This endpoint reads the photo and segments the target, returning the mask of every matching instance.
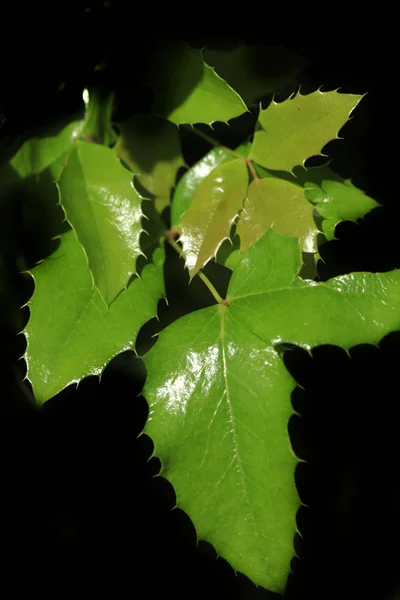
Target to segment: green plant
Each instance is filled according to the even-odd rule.
[[[157,54],[147,78],[156,92],[152,114],[136,115],[112,126],[113,94],[96,85],[84,93],[86,108],[83,118],[66,124],[56,135],[29,138],[1,168],[1,198],[4,205],[17,187],[39,198],[41,212],[30,216],[33,229],[44,224],[48,237],[60,237],[59,248],[30,271],[36,286],[29,304],[30,318],[25,330],[27,373],[38,403],[43,403],[70,384],[92,374],[100,375],[108,362],[121,351],[135,349],[138,333],[157,313],[157,304],[165,298],[163,267],[166,243],[181,255],[191,279],[200,277],[213,298],[212,305],[171,320],[152,347],[149,339],[138,349],[148,373],[143,393],[151,408],[145,431],[152,439],[163,466],[162,474],[174,485],[179,505],[191,516],[200,538],[210,541],[224,558],[258,584],[275,591],[283,592],[290,566],[299,500],[294,482],[295,457],[291,449],[286,425],[293,411],[289,400],[296,383],[285,368],[278,350],[282,344],[295,344],[309,351],[319,344],[336,344],[348,349],[359,343],[378,343],[383,336],[399,327],[400,271],[382,274],[356,273],[320,283],[315,280],[318,244],[334,238],[336,225],[343,220],[358,220],[378,204],[325,164],[305,169],[305,160],[321,153],[324,145],[336,136],[362,97],[330,91],[295,96],[260,109],[253,135],[234,149],[222,146],[210,136],[210,125],[219,121],[233,123],[253,102],[271,91],[277,80],[255,78],[245,67],[249,50],[244,46],[231,53],[203,52],[180,44],[168,46],[169,55]],[[184,163],[180,142],[185,130],[188,137],[198,135],[213,147],[181,176]],[[221,279],[230,279],[226,295],[221,288]],[[213,263],[215,278],[203,271]]]

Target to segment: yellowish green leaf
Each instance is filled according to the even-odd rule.
[[[288,171],[292,172],[295,166],[302,165],[309,157],[321,154],[323,147],[331,140],[337,138],[339,131],[348,119],[350,114],[361,99],[362,95],[343,94],[333,91],[324,93],[319,90],[309,95],[303,95],[299,92],[293,97],[281,103],[271,102],[267,109],[261,111],[259,116],[258,129],[254,136],[253,144],[249,157],[267,169]]]
[[[241,158],[217,166],[202,182],[196,189],[191,204],[182,218],[180,226],[181,234],[180,240],[182,243],[188,269],[192,278],[215,254],[223,241],[229,236],[230,230],[242,206],[247,192],[248,180],[247,166]]]

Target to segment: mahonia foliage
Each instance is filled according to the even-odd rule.
[[[43,403],[67,386],[91,374],[100,374],[114,355],[135,347],[138,331],[157,314],[158,301],[164,297],[164,243],[170,243],[182,257],[191,277],[200,276],[215,298],[215,304],[177,319],[160,333],[155,344],[143,357],[148,373],[143,393],[151,408],[145,430],[153,440],[163,475],[175,486],[177,505],[190,515],[199,537],[214,545],[218,553],[257,584],[283,593],[290,568],[299,499],[293,477],[297,459],[291,448],[287,427],[292,411],[290,397],[295,385],[276,348],[286,342],[309,350],[320,344],[336,344],[346,349],[361,343],[378,343],[383,336],[400,326],[400,270],[382,274],[354,273],[322,283],[300,277],[304,253],[318,257],[318,243],[334,238],[339,221],[360,219],[378,203],[325,165],[306,169],[305,160],[320,153],[330,140],[335,139],[362,97],[334,91],[292,95],[288,100],[259,108],[256,129],[238,148],[227,148],[214,139],[214,147],[186,171],[181,144],[182,126],[204,135],[195,125],[230,121],[248,111],[258,99],[301,69],[301,60],[279,72],[279,61],[289,63],[288,54],[274,48],[269,58],[264,56],[262,74],[250,67],[258,49],[241,46],[234,51],[211,51],[171,44],[159,55],[147,77],[155,92],[152,114],[136,115],[112,127],[113,95],[92,90],[84,93],[86,109],[82,119],[67,124],[54,134],[28,139],[8,162],[1,166],[0,207],[18,185],[34,186],[38,192],[50,178],[65,217],[57,250],[30,270],[36,287],[29,303],[30,318],[25,329],[27,374],[38,403]],[[226,298],[220,296],[217,281],[210,281],[201,270],[208,262],[218,260],[232,271]],[[229,240],[232,251],[220,252]]]

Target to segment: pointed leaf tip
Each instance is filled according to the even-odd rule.
[[[151,76],[152,84],[155,90],[156,96],[153,112],[168,119],[177,125],[199,123],[211,124],[217,121],[227,121],[240,115],[247,111],[247,107],[239,95],[204,61],[202,51],[193,48],[183,43],[171,43],[156,58],[154,70]]]

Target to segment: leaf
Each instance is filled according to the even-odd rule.
[[[145,266],[140,278],[135,278],[110,307],[106,307],[98,291],[94,286],[83,249],[78,242],[74,231],[70,231],[61,236],[61,245],[52,256],[35,267],[31,272],[35,282],[35,291],[29,303],[30,319],[26,328],[27,348],[25,357],[27,364],[27,377],[31,381],[37,402],[41,404],[70,384],[76,382],[89,375],[100,375],[108,362],[120,352],[134,348],[137,335],[141,327],[156,314],[158,300],[164,295],[162,270],[163,252],[159,248],[153,255],[153,263]]]
[[[130,277],[135,271],[136,261],[141,252],[139,240],[142,229],[142,211],[141,206],[142,198],[133,186],[132,176],[120,163],[112,149],[99,145],[80,141],[76,143],[69,153],[67,165],[63,171],[59,183],[61,202],[66,212],[67,219],[74,228],[87,256],[88,262],[94,281],[105,301],[109,305],[127,284]]]
[[[302,57],[294,55],[281,46],[261,46],[242,44],[231,50],[205,50],[204,55],[206,62],[214,67],[217,73],[233,87],[240,95],[246,104],[250,104],[267,94],[273,92],[299,74],[306,64],[306,60]]]
[[[245,251],[252,245],[267,231],[272,227],[276,231],[286,236],[299,238],[302,252],[316,253],[318,249],[317,242],[318,228],[315,223],[313,216],[314,207],[305,197],[303,188],[288,181],[272,177],[259,180],[255,180],[250,184],[246,201],[238,223],[237,232],[240,237],[240,251]]]
[[[155,61],[154,70],[150,77],[151,83],[155,90],[155,102],[153,108],[154,113],[166,118],[177,125],[199,123],[211,124],[217,121],[226,122],[246,112],[247,108],[240,96],[209,66],[204,62],[202,51],[190,47],[183,43],[169,43],[165,48],[164,52],[158,54]]]
[[[39,174],[54,164],[61,164],[74,141],[78,138],[82,127],[82,121],[74,121],[65,126],[60,132],[55,135],[43,137],[34,137],[25,141],[17,152],[9,162],[0,167],[0,192],[8,189],[31,176]],[[59,174],[59,169],[55,169],[53,174],[56,179]]]
[[[348,119],[349,115],[361,99],[360,95],[343,94],[333,91],[324,93],[319,90],[309,95],[297,95],[279,104],[274,101],[264,110],[260,112],[258,125],[259,129],[255,132],[250,158],[265,168],[292,172],[295,165],[302,165],[311,156],[321,154],[322,148],[331,140],[337,137],[338,132]]]
[[[189,207],[195,192],[204,179],[212,172],[214,168],[223,163],[235,160],[234,156],[228,152],[222,147],[216,147],[211,150],[199,161],[189,169],[186,172],[180,179],[174,191],[171,207],[171,217],[172,227],[178,228],[183,215]],[[245,143],[234,150],[238,154],[247,155],[250,149],[250,143]]]
[[[194,194],[191,204],[182,218],[180,227],[181,231],[180,239],[186,259],[186,265],[192,277],[214,256],[223,240],[228,237],[233,223],[242,207],[248,184],[248,176],[246,164],[241,158],[217,166],[202,182]]]
[[[129,168],[136,175],[139,182],[148,192],[155,196],[169,196],[171,191],[175,184],[175,180],[178,169],[184,165],[180,144],[178,128],[168,121],[152,115],[135,115],[128,121],[124,123],[119,123],[120,134],[115,147],[116,154]]]
[[[149,404],[149,417],[145,431],[154,441],[156,455],[162,460],[162,473],[174,486],[179,507],[189,514],[200,538],[212,543],[219,554],[256,583],[276,592],[283,592],[294,553],[293,540],[296,528],[296,511],[300,504],[295,487],[294,474],[296,459],[291,450],[288,434],[288,421],[292,412],[290,395],[296,383],[288,373],[274,346],[284,342],[295,344],[309,350],[318,344],[338,344],[346,348],[362,343],[378,343],[384,335],[400,327],[400,270],[384,274],[356,273],[319,284],[296,277],[302,264],[298,240],[282,236],[270,229],[243,256],[232,276],[229,286],[226,306],[222,304],[194,312],[176,321],[160,333],[159,340],[144,358],[148,373],[144,394]]]
[[[172,227],[178,227],[182,217],[188,208],[196,190],[204,179],[219,165],[232,159],[222,148],[216,147],[211,150],[182,176],[177,185],[174,192],[171,208],[171,219]]]
[[[305,183],[305,197],[311,202],[315,203],[317,211],[323,219],[321,226],[323,232],[328,240],[334,239],[336,225],[342,220],[356,221],[364,216],[373,209],[379,206],[377,202],[353,185],[350,180],[332,180],[328,178],[322,180],[319,186],[314,183],[311,176],[309,181]],[[317,170],[311,168],[311,172]]]

